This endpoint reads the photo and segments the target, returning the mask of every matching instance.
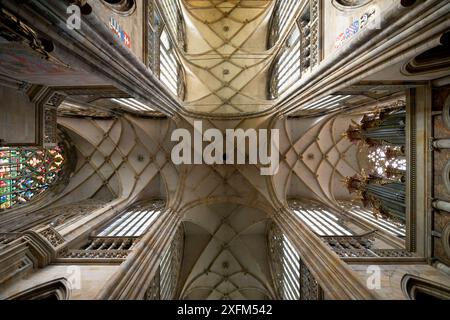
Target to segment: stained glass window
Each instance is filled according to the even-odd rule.
[[[402,151],[402,147],[396,146],[375,146],[377,147],[372,147],[369,151],[368,157],[371,168],[378,176],[386,178],[390,178],[396,174],[400,174],[406,172],[406,159]]]
[[[63,148],[59,146],[49,149],[35,148],[0,148],[0,210],[10,209],[16,205],[26,203],[47,190],[58,181],[65,162],[65,157]]]

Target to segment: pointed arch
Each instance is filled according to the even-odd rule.
[[[31,288],[27,289],[8,298],[8,300],[69,300],[71,295],[70,282],[65,278],[59,278],[38,285]]]

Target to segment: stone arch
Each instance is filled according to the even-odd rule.
[[[71,293],[70,284],[66,278],[58,278],[35,286],[18,293],[8,298],[8,300],[69,300]]]
[[[450,288],[439,283],[435,282],[409,274],[405,274],[401,280],[401,284],[402,290],[408,300],[426,300],[430,299],[449,300],[450,298]]]

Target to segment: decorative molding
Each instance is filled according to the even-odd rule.
[[[13,11],[9,11],[2,7],[0,10],[0,35],[9,42],[17,42],[26,45],[39,55],[43,60],[50,60],[50,54],[54,49],[54,45],[51,40],[46,39],[40,35],[36,29],[27,24],[19,17]]]
[[[151,282],[147,291],[146,292],[145,296],[145,300],[160,300],[160,271],[159,268]]]
[[[20,237],[21,233],[0,233],[0,250],[2,246],[8,244],[8,243],[13,241]]]
[[[95,259],[93,260],[100,259],[104,259],[113,260],[118,259],[122,261],[128,257],[130,250],[69,250],[63,253],[59,258],[62,259]]]
[[[27,241],[24,239],[18,239],[6,245],[1,247],[0,258],[0,284],[4,283],[9,280],[13,278],[17,277],[33,269],[36,264],[36,260],[27,245]]]
[[[64,239],[54,228],[49,226],[46,229],[39,231],[39,234],[49,241],[49,242],[53,247],[57,248],[65,243],[65,241]]]
[[[300,300],[324,300],[324,294],[322,289],[306,265],[300,259]]]
[[[11,300],[40,300],[49,299],[50,297],[55,298],[58,300],[69,300],[71,292],[70,288],[70,284],[67,279],[63,278],[59,278],[38,285],[16,294],[6,299]]]
[[[416,89],[410,89],[407,95],[406,114],[407,114],[405,130],[406,130],[406,136],[410,138],[406,140],[406,156],[407,160],[406,187],[406,219],[407,223],[406,228],[406,247],[410,252],[415,252],[417,247],[416,238],[416,216],[417,173],[416,169],[417,159],[417,132],[416,128],[417,126],[416,110]]]
[[[446,224],[442,232],[442,234],[441,239],[444,250],[448,258],[450,259],[450,222]]]
[[[413,257],[415,256],[414,253],[410,252],[406,250],[396,249],[374,249],[373,251],[376,256],[379,257]]]
[[[50,89],[52,93],[50,95],[45,103],[43,107],[43,147],[48,148],[54,147],[58,144],[57,123],[57,109],[59,105],[63,102],[66,96],[58,92],[53,92],[54,89]]]
[[[120,263],[124,261],[128,256],[133,248],[138,242],[140,238],[120,237],[94,237],[81,249],[69,249],[64,251],[59,254],[58,259],[59,262],[70,263],[93,263],[97,262]]]
[[[446,300],[450,300],[450,288],[442,284],[422,278],[409,274],[405,274],[401,280],[401,287],[404,294],[409,300],[418,300],[418,294],[424,295],[436,299]],[[425,296],[424,299],[428,299]]]

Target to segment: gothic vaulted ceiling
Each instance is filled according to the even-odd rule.
[[[186,76],[187,94],[184,105],[187,110],[197,113],[204,113],[220,115],[241,115],[265,111],[272,106],[272,102],[266,99],[267,71],[274,57],[274,50],[267,50],[267,39],[268,27],[273,9],[274,1],[214,1],[204,1],[182,0],[184,14],[187,25],[187,47],[184,56],[184,62],[186,69]]]

